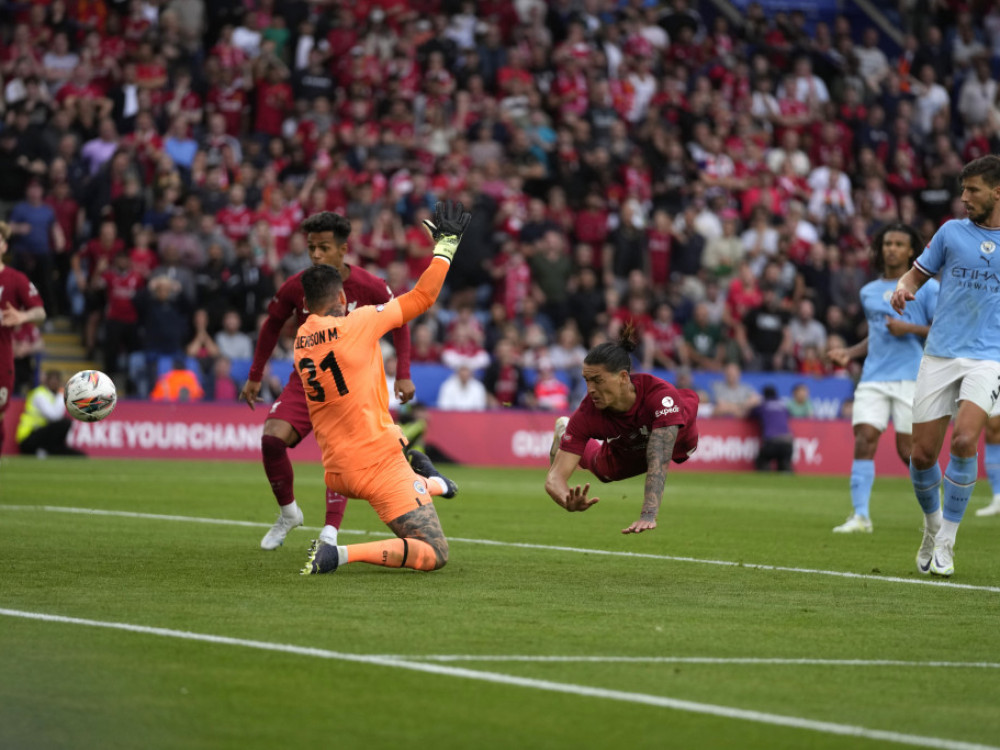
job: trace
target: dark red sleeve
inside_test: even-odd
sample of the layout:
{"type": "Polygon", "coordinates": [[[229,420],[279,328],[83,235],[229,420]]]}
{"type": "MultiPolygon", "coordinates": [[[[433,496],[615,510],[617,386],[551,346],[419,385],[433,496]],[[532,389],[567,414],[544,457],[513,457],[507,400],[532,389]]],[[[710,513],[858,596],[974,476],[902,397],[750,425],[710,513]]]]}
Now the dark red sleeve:
{"type": "Polygon", "coordinates": [[[649,384],[645,390],[643,408],[652,418],[649,427],[653,429],[675,425],[683,427],[691,420],[683,395],[669,383],[650,376],[649,384]]]}
{"type": "Polygon", "coordinates": [[[397,362],[397,366],[396,379],[407,380],[411,379],[410,366],[410,331],[408,325],[405,323],[393,331],[393,342],[396,350],[397,362]]]}
{"type": "Polygon", "coordinates": [[[28,310],[37,307],[43,307],[44,303],[38,291],[35,286],[27,277],[22,275],[21,278],[22,280],[20,293],[23,306],[23,310],[28,310]]]}
{"type": "Polygon", "coordinates": [[[247,379],[257,382],[261,381],[264,368],[275,347],[283,327],[287,320],[296,313],[297,301],[293,299],[294,286],[292,282],[298,278],[294,277],[284,283],[268,306],[267,317],[259,333],[255,347],[253,361],[247,379]]]}
{"type": "Polygon", "coordinates": [[[587,444],[591,438],[592,426],[592,421],[587,412],[586,405],[583,402],[571,416],[565,432],[560,443],[559,449],[572,454],[582,456],[587,444]]]}

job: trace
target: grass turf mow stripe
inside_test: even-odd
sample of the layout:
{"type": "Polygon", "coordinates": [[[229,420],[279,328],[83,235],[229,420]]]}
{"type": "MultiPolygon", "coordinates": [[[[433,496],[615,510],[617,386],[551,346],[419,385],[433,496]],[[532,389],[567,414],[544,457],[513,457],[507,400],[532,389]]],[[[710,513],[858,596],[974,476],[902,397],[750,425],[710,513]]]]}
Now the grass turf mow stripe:
{"type": "MultiPolygon", "coordinates": [[[[838,571],[698,558],[584,548],[448,536],[450,542],[585,554],[667,561],[740,568],[754,570],[828,576],[861,580],[931,586],[954,589],[1000,593],[1000,587],[967,584],[923,578],[904,578],[896,576],[881,576],[838,571]]],[[[149,520],[158,520],[252,527],[271,527],[269,523],[197,517],[46,505],[10,505],[0,504],[0,510],[23,511],[36,511],[108,516],[149,520]]],[[[342,529],[341,534],[363,534],[367,536],[392,536],[387,532],[367,532],[342,529]]],[[[317,527],[302,526],[303,530],[318,531],[317,527]]]]}
{"type": "Polygon", "coordinates": [[[111,629],[149,635],[292,654],[302,656],[374,665],[552,692],[652,706],[686,712],[836,735],[878,740],[911,746],[933,748],[940,750],[1000,750],[999,747],[821,721],[646,694],[606,689],[426,663],[391,656],[351,654],[321,649],[123,623],[110,622],[0,608],[0,616],[12,617],[54,623],[111,629]]]}

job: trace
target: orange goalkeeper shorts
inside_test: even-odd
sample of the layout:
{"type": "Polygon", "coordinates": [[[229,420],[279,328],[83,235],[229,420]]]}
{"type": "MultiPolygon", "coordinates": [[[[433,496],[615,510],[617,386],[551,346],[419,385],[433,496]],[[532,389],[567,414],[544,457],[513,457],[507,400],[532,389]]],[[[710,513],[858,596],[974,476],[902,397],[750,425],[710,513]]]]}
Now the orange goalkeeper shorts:
{"type": "Polygon", "coordinates": [[[432,502],[425,478],[414,473],[401,449],[379,463],[361,470],[346,472],[325,472],[326,487],[349,497],[365,499],[385,524],[409,512],[432,502]]]}

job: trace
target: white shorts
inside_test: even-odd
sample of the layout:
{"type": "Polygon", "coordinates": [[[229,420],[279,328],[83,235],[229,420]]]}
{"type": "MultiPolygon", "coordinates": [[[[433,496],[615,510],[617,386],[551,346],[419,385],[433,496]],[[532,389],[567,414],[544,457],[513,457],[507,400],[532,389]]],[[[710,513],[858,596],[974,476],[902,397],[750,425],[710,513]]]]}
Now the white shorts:
{"type": "Polygon", "coordinates": [[[1000,363],[988,360],[977,360],[965,358],[945,358],[923,355],[916,382],[913,410],[913,421],[917,423],[927,422],[946,416],[952,416],[956,413],[958,401],[965,400],[975,404],[991,416],[1000,409],[1000,363]]]}
{"type": "Polygon", "coordinates": [[[853,408],[852,425],[865,424],[871,425],[881,432],[885,430],[891,418],[896,433],[911,434],[912,430],[915,381],[861,382],[855,390],[853,408]]]}

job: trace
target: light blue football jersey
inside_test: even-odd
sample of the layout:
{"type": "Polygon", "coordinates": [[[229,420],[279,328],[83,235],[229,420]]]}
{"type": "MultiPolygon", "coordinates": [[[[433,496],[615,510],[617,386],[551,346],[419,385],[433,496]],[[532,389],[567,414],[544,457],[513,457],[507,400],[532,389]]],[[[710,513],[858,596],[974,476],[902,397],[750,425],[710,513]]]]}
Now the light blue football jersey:
{"type": "MultiPolygon", "coordinates": [[[[868,353],[865,360],[861,377],[861,382],[883,382],[915,380],[924,348],[924,338],[913,334],[897,337],[889,332],[885,319],[901,317],[892,309],[889,301],[896,286],[896,280],[878,279],[867,284],[860,290],[860,298],[868,324],[868,353]]],[[[934,317],[939,291],[939,283],[934,279],[930,279],[918,290],[914,300],[907,303],[901,319],[917,325],[930,325],[934,317]]]]}
{"type": "Polygon", "coordinates": [[[936,357],[1000,361],[1000,253],[995,252],[1000,246],[1000,229],[984,229],[968,219],[948,221],[939,229],[915,263],[931,277],[940,273],[941,281],[937,310],[925,348],[926,353],[936,357]]]}

